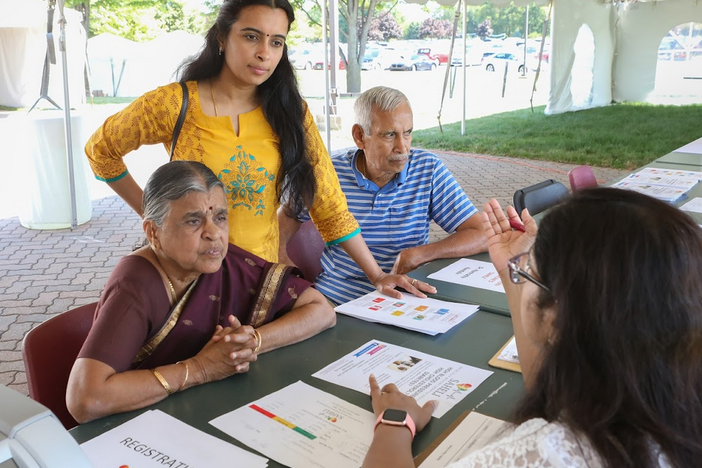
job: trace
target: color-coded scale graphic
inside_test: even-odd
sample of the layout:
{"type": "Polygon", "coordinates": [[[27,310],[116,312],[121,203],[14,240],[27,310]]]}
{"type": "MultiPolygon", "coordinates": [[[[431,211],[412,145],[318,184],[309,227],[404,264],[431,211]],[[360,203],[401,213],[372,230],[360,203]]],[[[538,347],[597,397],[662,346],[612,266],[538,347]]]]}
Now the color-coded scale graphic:
{"type": "Polygon", "coordinates": [[[272,413],[262,408],[255,404],[252,404],[248,406],[254,410],[293,430],[297,432],[311,440],[317,439],[317,437],[292,423],[284,419],[279,417],[272,413]]]}

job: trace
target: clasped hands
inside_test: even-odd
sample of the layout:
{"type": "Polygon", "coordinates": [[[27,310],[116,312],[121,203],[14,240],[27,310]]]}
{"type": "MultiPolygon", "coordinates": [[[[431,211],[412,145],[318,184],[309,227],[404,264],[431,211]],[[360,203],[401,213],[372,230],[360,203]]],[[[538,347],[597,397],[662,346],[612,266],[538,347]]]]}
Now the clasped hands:
{"type": "Polygon", "coordinates": [[[257,348],[258,342],[252,326],[242,325],[236,317],[229,315],[228,319],[230,326],[224,327],[218,324],[211,339],[196,356],[192,358],[200,368],[205,377],[205,381],[216,381],[237,373],[246,373],[249,369],[249,364],[257,360],[257,353],[253,352],[257,348]]]}

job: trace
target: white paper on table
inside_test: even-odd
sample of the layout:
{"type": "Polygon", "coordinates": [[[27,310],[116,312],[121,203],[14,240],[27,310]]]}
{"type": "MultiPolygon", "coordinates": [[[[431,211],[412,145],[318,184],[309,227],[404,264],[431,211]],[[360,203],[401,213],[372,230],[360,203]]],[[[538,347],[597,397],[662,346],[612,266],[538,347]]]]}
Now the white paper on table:
{"type": "Polygon", "coordinates": [[[519,358],[516,344],[516,340],[514,336],[511,339],[503,349],[498,358],[503,361],[519,364],[519,358]]]}
{"type": "Polygon", "coordinates": [[[212,425],[250,447],[286,466],[294,468],[319,467],[356,468],[361,465],[371,443],[376,418],[372,413],[349,403],[335,396],[299,381],[278,391],[210,421],[212,425]]]}
{"type": "Polygon", "coordinates": [[[415,398],[421,407],[428,400],[438,400],[439,404],[432,416],[440,418],[494,372],[466,365],[417,351],[375,340],[371,340],[359,348],[317,372],[312,376],[323,380],[370,395],[369,375],[373,373],[381,387],[389,383],[395,383],[400,391],[415,398]]]}
{"type": "Polygon", "coordinates": [[[629,181],[628,179],[624,179],[616,183],[613,187],[631,190],[656,198],[663,201],[674,202],[684,194],[686,193],[686,190],[673,187],[660,186],[654,185],[644,185],[629,181]]]}
{"type": "Polygon", "coordinates": [[[503,293],[505,292],[500,277],[492,263],[470,259],[461,259],[453,263],[438,271],[428,275],[428,279],[435,279],[447,282],[503,293]]]}
{"type": "Polygon", "coordinates": [[[698,171],[689,171],[670,169],[666,168],[646,167],[636,173],[636,174],[651,175],[675,178],[689,178],[694,179],[698,181],[702,180],[702,172],[698,171]]]}
{"type": "Polygon", "coordinates": [[[164,466],[186,468],[202,468],[220,466],[230,466],[235,459],[237,467],[263,468],[267,466],[268,460],[192,427],[173,417],[159,410],[151,410],[82,444],[81,447],[95,468],[114,468],[124,466],[142,468],[163,468],[164,466]]]}
{"type": "Polygon", "coordinates": [[[470,453],[481,448],[497,439],[512,426],[510,423],[474,412],[470,412],[466,417],[441,443],[418,468],[442,468],[465,457],[470,453]]]}
{"type": "Polygon", "coordinates": [[[700,138],[683,146],[674,151],[679,152],[697,154],[702,154],[702,138],[700,138]]]}
{"type": "Polygon", "coordinates": [[[702,197],[695,197],[680,207],[681,210],[698,213],[702,213],[702,197]]]}
{"type": "Polygon", "coordinates": [[[624,179],[623,180],[644,185],[654,185],[679,188],[684,190],[688,190],[695,186],[700,181],[696,178],[693,178],[681,176],[673,176],[650,174],[645,173],[642,171],[638,173],[631,174],[624,179]]]}
{"type": "Polygon", "coordinates": [[[384,323],[432,335],[445,332],[461,322],[478,310],[478,306],[465,304],[454,303],[428,298],[423,299],[409,294],[404,294],[402,299],[397,299],[374,292],[339,306],[335,310],[341,313],[372,322],[384,323]]]}

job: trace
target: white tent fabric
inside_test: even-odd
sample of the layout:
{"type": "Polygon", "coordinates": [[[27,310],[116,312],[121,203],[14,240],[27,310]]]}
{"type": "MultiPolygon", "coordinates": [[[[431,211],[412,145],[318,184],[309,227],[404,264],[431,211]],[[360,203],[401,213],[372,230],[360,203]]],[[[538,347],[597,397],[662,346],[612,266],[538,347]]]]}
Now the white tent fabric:
{"type": "Polygon", "coordinates": [[[606,105],[612,102],[647,101],[655,86],[658,49],[662,39],[675,26],[688,22],[702,22],[702,2],[695,0],[668,0],[628,3],[614,3],[591,0],[554,0],[552,23],[551,88],[546,113],[551,114],[606,105]],[[592,67],[592,93],[587,103],[575,102],[573,98],[574,78],[588,71],[576,68],[574,46],[579,32],[584,25],[591,29],[594,40],[594,61],[592,67]]]}
{"type": "Polygon", "coordinates": [[[197,53],[205,43],[203,37],[185,32],[175,31],[161,36],[149,42],[139,43],[108,34],[102,34],[88,39],[88,52],[91,74],[92,91],[102,91],[109,96],[131,97],[140,95],[159,86],[174,81],[177,68],[185,59],[197,53]]]}
{"type": "MultiPolygon", "coordinates": [[[[47,4],[40,0],[0,0],[0,68],[0,105],[15,107],[27,107],[32,105],[40,95],[42,73],[47,45],[46,33],[47,25],[47,4]]],[[[84,89],[83,68],[85,61],[86,34],[81,22],[81,14],[74,10],[66,8],[65,13],[67,21],[66,34],[70,100],[72,106],[84,102],[84,89]]],[[[63,84],[63,71],[58,41],[60,32],[58,22],[59,16],[58,9],[54,15],[53,35],[57,63],[50,66],[49,96],[62,107],[64,99],[63,84]]],[[[44,101],[42,105],[51,105],[44,101]]]]}
{"type": "MultiPolygon", "coordinates": [[[[702,0],[642,0],[635,2],[615,2],[611,0],[553,0],[553,10],[551,28],[551,86],[546,113],[552,114],[607,105],[612,102],[635,101],[647,101],[655,86],[658,48],[664,36],[675,26],[688,22],[702,22],[702,0]],[[574,50],[575,41],[584,42],[592,57],[577,57],[574,50]]],[[[490,0],[494,6],[503,7],[510,4],[510,0],[490,0]]],[[[514,0],[515,5],[524,6],[534,4],[529,0],[514,0]]],[[[457,0],[435,0],[444,5],[455,5],[457,0]]],[[[481,5],[485,0],[465,0],[468,5],[481,5]]],[[[404,0],[410,3],[426,3],[426,0],[404,0]]],[[[536,1],[541,6],[550,4],[549,0],[536,1]]],[[[702,76],[701,69],[694,76],[702,76]]]]}

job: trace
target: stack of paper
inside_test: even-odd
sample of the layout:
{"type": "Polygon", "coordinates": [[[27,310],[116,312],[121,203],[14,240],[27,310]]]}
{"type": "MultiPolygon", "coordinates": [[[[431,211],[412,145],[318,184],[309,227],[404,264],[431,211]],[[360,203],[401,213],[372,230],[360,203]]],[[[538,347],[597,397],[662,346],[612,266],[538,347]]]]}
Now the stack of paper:
{"type": "Polygon", "coordinates": [[[432,335],[445,332],[461,322],[478,310],[479,306],[447,302],[429,298],[423,299],[405,293],[402,299],[397,299],[377,293],[370,293],[362,297],[337,307],[335,311],[368,321],[388,324],[432,335]]]}
{"type": "MultiPolygon", "coordinates": [[[[361,465],[371,443],[376,418],[372,413],[299,381],[291,385],[211,421],[211,424],[250,447],[286,466],[297,468],[319,467],[356,468],[361,465]]],[[[225,464],[206,464],[198,466],[244,466],[231,461],[225,464]]]]}
{"type": "Polygon", "coordinates": [[[196,429],[159,410],[151,410],[81,445],[82,449],[95,468],[136,467],[140,468],[187,467],[204,467],[235,466],[243,468],[267,468],[268,460],[196,429]]]}
{"type": "Polygon", "coordinates": [[[440,403],[432,415],[438,418],[442,416],[488,378],[493,372],[459,363],[410,349],[375,340],[371,340],[351,353],[314,374],[314,377],[370,395],[369,375],[373,374],[381,387],[392,382],[398,387],[399,391],[415,398],[420,406],[430,400],[436,400],[440,403]]]}
{"type": "Polygon", "coordinates": [[[512,425],[504,421],[480,414],[472,411],[461,422],[422,463],[418,468],[442,468],[462,459],[471,453],[498,439],[506,433],[512,425]]]}
{"type": "Polygon", "coordinates": [[[665,201],[674,202],[699,182],[702,178],[702,172],[674,170],[649,167],[632,174],[612,186],[616,187],[633,190],[659,199],[665,201]]]}

